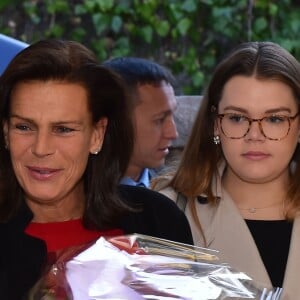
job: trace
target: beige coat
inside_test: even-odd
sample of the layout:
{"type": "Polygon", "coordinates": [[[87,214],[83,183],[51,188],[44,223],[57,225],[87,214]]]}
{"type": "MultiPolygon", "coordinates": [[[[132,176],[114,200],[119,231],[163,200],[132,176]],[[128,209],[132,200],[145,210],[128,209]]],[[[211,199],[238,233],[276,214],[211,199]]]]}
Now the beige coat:
{"type": "MultiPolygon", "coordinates": [[[[201,224],[207,243],[207,247],[218,250],[220,259],[228,263],[234,268],[249,275],[255,282],[264,287],[271,288],[272,286],[271,282],[253,238],[245,222],[230,196],[226,192],[222,191],[218,183],[216,194],[221,197],[218,205],[214,207],[208,204],[201,204],[195,199],[190,199],[190,201],[196,201],[197,214],[201,224]]],[[[300,299],[300,218],[297,218],[294,222],[288,260],[284,279],[282,299],[287,300],[296,300],[300,299]]],[[[187,205],[185,212],[191,226],[194,241],[195,245],[203,247],[204,245],[203,237],[193,219],[189,206],[187,205]]],[[[177,193],[171,188],[164,188],[161,192],[170,198],[175,201],[177,197],[177,193]]]]}

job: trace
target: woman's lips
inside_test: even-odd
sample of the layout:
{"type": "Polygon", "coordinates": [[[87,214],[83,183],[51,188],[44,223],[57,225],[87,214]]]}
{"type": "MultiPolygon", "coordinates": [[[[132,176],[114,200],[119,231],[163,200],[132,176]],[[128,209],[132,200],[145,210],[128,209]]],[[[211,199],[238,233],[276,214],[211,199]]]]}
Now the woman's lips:
{"type": "Polygon", "coordinates": [[[37,180],[47,180],[51,179],[58,174],[61,170],[61,169],[44,168],[38,167],[33,167],[31,166],[27,168],[31,177],[37,180]]]}
{"type": "Polygon", "coordinates": [[[257,151],[250,151],[248,152],[247,152],[243,154],[242,155],[242,156],[248,158],[246,159],[255,160],[262,160],[269,157],[270,155],[266,153],[257,151]]]}

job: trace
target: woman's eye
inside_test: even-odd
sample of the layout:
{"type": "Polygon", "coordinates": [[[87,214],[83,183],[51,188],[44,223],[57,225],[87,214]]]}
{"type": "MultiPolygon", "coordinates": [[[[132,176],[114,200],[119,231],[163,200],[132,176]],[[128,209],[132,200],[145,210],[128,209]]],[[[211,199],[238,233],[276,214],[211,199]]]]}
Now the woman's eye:
{"type": "Polygon", "coordinates": [[[287,118],[284,116],[280,116],[272,115],[274,116],[267,117],[265,118],[266,122],[273,123],[280,123],[284,122],[287,118]]]}
{"type": "Polygon", "coordinates": [[[20,124],[16,124],[14,127],[19,130],[22,131],[28,131],[32,129],[27,125],[21,124],[20,124]]]}
{"type": "Polygon", "coordinates": [[[56,127],[54,131],[57,133],[69,133],[74,131],[74,129],[67,127],[61,126],[57,126],[59,127],[56,127]]]}
{"type": "Polygon", "coordinates": [[[230,114],[228,115],[227,116],[227,117],[230,121],[238,123],[248,120],[247,119],[245,116],[236,114],[230,114]]]}

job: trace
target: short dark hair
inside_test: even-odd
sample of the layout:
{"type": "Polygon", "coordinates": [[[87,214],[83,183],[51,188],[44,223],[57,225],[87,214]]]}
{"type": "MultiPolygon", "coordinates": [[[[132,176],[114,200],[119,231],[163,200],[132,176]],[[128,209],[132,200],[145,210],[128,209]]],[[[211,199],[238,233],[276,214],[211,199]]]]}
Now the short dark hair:
{"type": "Polygon", "coordinates": [[[108,68],[119,74],[126,83],[127,87],[131,93],[135,93],[138,85],[142,85],[146,84],[157,85],[161,84],[161,82],[165,82],[174,86],[175,80],[171,72],[166,68],[159,64],[148,59],[141,58],[135,57],[118,57],[104,62],[103,65],[108,68]]]}
{"type": "MultiPolygon", "coordinates": [[[[118,198],[118,184],[126,169],[133,149],[133,128],[131,120],[131,104],[122,81],[112,72],[99,64],[94,53],[78,42],[50,39],[37,42],[20,52],[10,63],[0,79],[0,114],[1,124],[9,118],[11,93],[15,86],[20,82],[35,80],[47,81],[52,80],[78,84],[84,87],[87,91],[89,108],[95,125],[102,117],[107,117],[108,123],[101,152],[97,155],[90,155],[84,175],[84,186],[86,198],[86,205],[83,219],[86,226],[101,228],[110,226],[121,213],[130,209],[118,198]]],[[[23,201],[23,192],[14,173],[9,152],[5,147],[5,142],[3,127],[0,128],[0,220],[4,222],[20,211],[23,201]]]]}

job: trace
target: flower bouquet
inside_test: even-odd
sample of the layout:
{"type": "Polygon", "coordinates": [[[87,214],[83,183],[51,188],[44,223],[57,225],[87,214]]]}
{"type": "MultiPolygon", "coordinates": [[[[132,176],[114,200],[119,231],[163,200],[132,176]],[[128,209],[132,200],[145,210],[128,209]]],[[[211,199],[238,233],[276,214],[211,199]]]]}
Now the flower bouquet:
{"type": "Polygon", "coordinates": [[[133,234],[106,239],[102,237],[87,247],[76,249],[68,249],[43,277],[31,292],[29,299],[34,300],[75,300],[98,299],[128,299],[132,300],[147,299],[193,299],[198,300],[219,299],[279,299],[279,293],[258,288],[246,274],[234,270],[229,266],[220,262],[216,251],[138,234],[133,234]]]}

